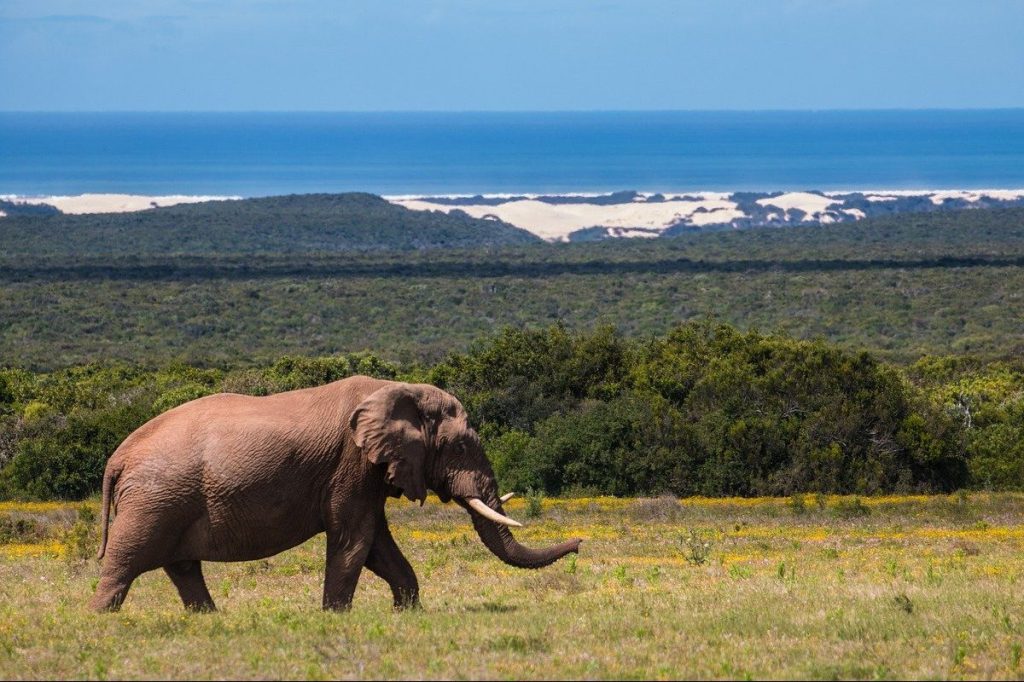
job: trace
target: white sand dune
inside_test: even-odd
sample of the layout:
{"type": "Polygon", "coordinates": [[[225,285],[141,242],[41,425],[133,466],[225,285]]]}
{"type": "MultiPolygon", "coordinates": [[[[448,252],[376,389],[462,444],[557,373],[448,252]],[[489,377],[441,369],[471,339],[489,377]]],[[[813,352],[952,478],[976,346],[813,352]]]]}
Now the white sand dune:
{"type": "Polygon", "coordinates": [[[460,210],[475,218],[494,217],[551,241],[566,240],[571,232],[590,227],[603,227],[623,230],[631,236],[648,235],[648,230],[661,231],[674,224],[688,220],[695,225],[725,223],[744,216],[735,202],[724,199],[721,193],[703,193],[687,195],[701,198],[647,203],[634,201],[620,204],[590,204],[584,203],[554,204],[531,199],[519,199],[495,205],[467,205],[457,206],[434,203],[420,199],[390,199],[395,203],[410,209],[448,212],[460,210]]]}
{"type": "Polygon", "coordinates": [[[764,206],[774,206],[784,210],[799,209],[810,215],[816,215],[822,213],[835,204],[842,204],[841,200],[822,195],[805,192],[788,192],[775,197],[759,199],[755,203],[764,206]]]}
{"type": "Polygon", "coordinates": [[[0,196],[1,199],[15,203],[40,205],[44,204],[53,206],[66,214],[108,213],[129,212],[188,203],[197,203],[216,200],[229,200],[242,198],[237,196],[211,196],[177,195],[154,196],[121,194],[83,194],[70,196],[24,197],[12,195],[0,196]]]}
{"type": "Polygon", "coordinates": [[[947,199],[961,199],[971,202],[976,202],[980,200],[984,197],[1006,201],[1013,200],[1024,197],[1024,190],[948,190],[931,193],[931,201],[935,204],[940,205],[947,199]]]}
{"type": "MultiPolygon", "coordinates": [[[[857,190],[865,195],[866,199],[871,202],[886,201],[892,201],[902,197],[928,196],[934,204],[939,205],[947,199],[962,199],[969,202],[976,202],[984,198],[1005,201],[1011,201],[1024,198],[1024,189],[974,189],[966,190],[857,190]]],[[[828,192],[830,196],[841,194],[848,194],[852,192],[828,192]]]]}
{"type": "MultiPolygon", "coordinates": [[[[503,199],[503,203],[455,205],[431,201],[431,197],[414,196],[384,197],[409,209],[448,212],[458,209],[476,218],[496,218],[550,241],[565,241],[574,231],[594,227],[605,228],[609,237],[652,237],[674,225],[683,224],[697,227],[728,224],[748,217],[727,192],[704,192],[672,193],[662,192],[663,201],[649,201],[653,193],[639,194],[628,201],[616,204],[596,203],[554,203],[539,200],[539,195],[483,195],[489,199],[503,199]]],[[[761,215],[757,220],[776,221],[793,221],[785,212],[796,208],[804,212],[803,222],[834,223],[847,217],[858,220],[868,217],[864,209],[844,207],[846,195],[860,193],[870,202],[895,201],[904,197],[927,197],[938,206],[949,197],[975,203],[983,199],[1009,201],[1024,199],[1024,189],[992,189],[988,190],[854,190],[820,193],[794,191],[757,199],[756,203],[765,208],[777,209],[761,215]]],[[[593,197],[607,196],[596,194],[566,194],[558,196],[593,197]]],[[[445,198],[471,200],[475,195],[453,195],[445,198]]]]}

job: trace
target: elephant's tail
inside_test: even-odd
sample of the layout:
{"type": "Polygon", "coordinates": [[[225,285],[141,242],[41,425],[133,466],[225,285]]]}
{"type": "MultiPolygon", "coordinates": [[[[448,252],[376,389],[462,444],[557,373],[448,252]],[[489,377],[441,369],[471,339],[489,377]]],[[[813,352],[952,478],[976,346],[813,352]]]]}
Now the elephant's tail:
{"type": "Polygon", "coordinates": [[[123,467],[112,461],[108,465],[105,471],[102,487],[102,503],[101,524],[102,534],[100,547],[97,555],[97,559],[102,559],[105,553],[107,543],[109,519],[113,492],[116,482],[122,471],[123,467]]]}

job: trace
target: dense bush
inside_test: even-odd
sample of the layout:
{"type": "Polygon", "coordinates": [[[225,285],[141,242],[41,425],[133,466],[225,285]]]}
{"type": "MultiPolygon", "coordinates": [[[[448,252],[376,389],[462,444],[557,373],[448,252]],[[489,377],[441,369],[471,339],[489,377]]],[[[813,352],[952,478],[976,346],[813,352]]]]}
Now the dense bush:
{"type": "Polygon", "coordinates": [[[926,358],[906,371],[827,343],[740,331],[723,323],[703,322],[679,326],[662,338],[627,340],[610,328],[576,334],[559,325],[539,330],[509,329],[433,366],[399,368],[368,354],[308,358],[287,356],[266,367],[206,370],[178,363],[156,371],[121,365],[88,365],[41,375],[14,369],[0,370],[0,495],[78,498],[98,489],[105,460],[127,434],[151,417],[182,402],[220,390],[260,395],[325,383],[358,373],[438,384],[462,399],[486,446],[504,488],[559,494],[580,490],[617,494],[785,495],[799,492],[856,493],[953,490],[961,487],[1012,488],[1024,487],[1024,369],[1006,363],[985,365],[965,359],[926,358]]]}
{"type": "Polygon", "coordinates": [[[99,489],[106,460],[124,438],[151,417],[187,401],[220,391],[261,395],[322,384],[359,373],[393,379],[396,368],[369,354],[320,358],[285,357],[267,368],[227,372],[175,364],[153,373],[121,365],[103,366],[94,364],[36,376],[21,370],[0,370],[0,495],[39,498],[81,498],[99,489]]]}
{"type": "Polygon", "coordinates": [[[954,416],[931,403],[893,368],[879,363],[866,353],[852,354],[820,341],[810,342],[740,332],[729,326],[704,323],[680,326],[662,340],[628,345],[608,330],[573,338],[558,327],[544,332],[508,331],[491,345],[441,365],[434,373],[439,383],[464,396],[483,435],[493,442],[498,453],[495,464],[506,486],[539,487],[556,494],[578,486],[616,494],[659,493],[721,495],[789,494],[796,491],[865,492],[953,489],[968,482],[961,430],[954,416]]]}

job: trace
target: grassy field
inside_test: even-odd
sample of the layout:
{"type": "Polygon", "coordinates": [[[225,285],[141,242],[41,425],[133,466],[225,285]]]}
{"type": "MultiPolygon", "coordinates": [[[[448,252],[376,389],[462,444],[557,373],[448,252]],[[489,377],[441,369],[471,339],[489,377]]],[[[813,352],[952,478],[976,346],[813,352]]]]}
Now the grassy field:
{"type": "Polygon", "coordinates": [[[395,535],[420,576],[424,609],[393,613],[385,583],[365,573],[351,613],[321,613],[323,538],[262,562],[206,565],[207,581],[221,611],[215,614],[186,614],[163,573],[149,573],[138,580],[120,614],[95,615],[84,608],[99,573],[95,560],[76,558],[94,550],[96,522],[86,523],[97,505],[32,504],[0,503],[0,621],[0,677],[387,678],[676,678],[680,677],[829,678],[1020,678],[1024,645],[1024,494],[978,494],[928,497],[851,498],[806,496],[753,499],[547,499],[531,516],[529,500],[514,500],[507,507],[528,524],[517,537],[535,546],[573,535],[586,538],[579,556],[534,573],[505,567],[482,547],[462,510],[430,501],[424,508],[396,502],[389,508],[395,535]]]}

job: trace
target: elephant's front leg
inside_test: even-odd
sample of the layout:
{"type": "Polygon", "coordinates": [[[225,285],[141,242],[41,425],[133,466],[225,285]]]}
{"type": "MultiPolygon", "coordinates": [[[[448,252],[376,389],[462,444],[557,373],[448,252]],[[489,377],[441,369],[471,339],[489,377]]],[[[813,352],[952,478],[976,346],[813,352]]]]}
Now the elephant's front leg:
{"type": "Polygon", "coordinates": [[[401,609],[419,606],[419,587],[415,572],[395,542],[390,532],[386,519],[381,518],[378,523],[374,540],[366,561],[366,567],[388,583],[393,594],[395,609],[401,609]]]}
{"type": "Polygon", "coordinates": [[[361,571],[365,563],[374,539],[374,528],[371,522],[366,528],[347,528],[327,531],[327,556],[323,600],[323,609],[342,610],[350,608],[361,571]]]}

